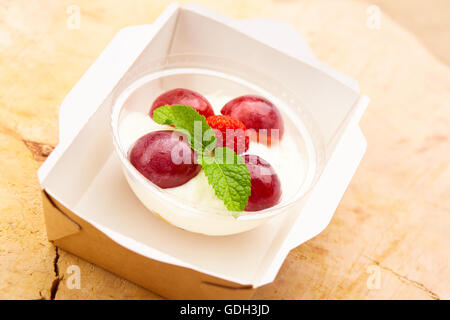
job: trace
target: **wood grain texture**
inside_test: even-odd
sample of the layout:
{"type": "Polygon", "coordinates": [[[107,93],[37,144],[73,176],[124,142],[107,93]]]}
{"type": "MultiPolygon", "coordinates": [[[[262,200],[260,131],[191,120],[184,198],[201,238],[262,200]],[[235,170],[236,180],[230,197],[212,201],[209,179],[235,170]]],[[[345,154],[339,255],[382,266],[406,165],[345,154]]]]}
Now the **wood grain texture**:
{"type": "MultiPolygon", "coordinates": [[[[374,30],[366,27],[368,2],[347,0],[296,1],[292,0],[216,1],[198,1],[199,3],[235,18],[269,17],[285,21],[301,33],[322,60],[358,80],[364,93],[373,99],[360,124],[368,141],[368,150],[330,225],[323,233],[292,251],[286,260],[275,282],[257,290],[255,298],[310,299],[385,299],[396,298],[450,299],[450,140],[450,69],[439,55],[446,50],[435,39],[432,46],[424,40],[427,35],[425,31],[416,32],[421,39],[403,27],[415,24],[401,16],[398,25],[388,14],[402,16],[401,5],[418,6],[416,1],[395,5],[386,1],[375,1],[383,11],[380,30],[374,30]],[[379,267],[381,280],[379,289],[369,289],[367,283],[373,267],[379,267]]],[[[128,25],[151,23],[170,1],[126,1],[113,0],[89,1],[49,1],[3,0],[0,4],[0,169],[0,298],[53,299],[159,299],[157,295],[128,282],[61,250],[56,250],[46,239],[38,182],[35,174],[39,165],[57,143],[57,114],[61,101],[118,30],[128,25]],[[81,9],[81,29],[71,30],[67,28],[67,8],[74,3],[81,9]],[[81,289],[67,289],[67,267],[78,264],[82,275],[81,289]]],[[[440,3],[439,18],[450,7],[440,3]]],[[[441,27],[449,30],[449,23],[441,27]]]]}

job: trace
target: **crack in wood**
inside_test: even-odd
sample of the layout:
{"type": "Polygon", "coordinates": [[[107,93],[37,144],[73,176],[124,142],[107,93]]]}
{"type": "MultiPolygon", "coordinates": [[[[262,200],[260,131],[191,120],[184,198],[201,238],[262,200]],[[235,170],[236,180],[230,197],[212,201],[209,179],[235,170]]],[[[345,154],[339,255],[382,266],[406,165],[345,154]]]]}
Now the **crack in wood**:
{"type": "Polygon", "coordinates": [[[402,275],[395,271],[390,268],[383,265],[378,261],[366,255],[364,255],[366,258],[370,260],[382,269],[387,271],[391,273],[395,276],[401,281],[405,283],[410,284],[423,291],[427,293],[432,299],[437,300],[441,300],[438,294],[437,294],[418,281],[412,280],[407,277],[402,275]]]}
{"type": "Polygon", "coordinates": [[[54,146],[47,144],[37,142],[23,139],[22,140],[27,147],[32,153],[35,160],[40,161],[44,161],[50,154],[54,149],[54,146]]]}
{"type": "Polygon", "coordinates": [[[54,272],[56,277],[59,277],[59,270],[58,266],[59,256],[58,247],[55,246],[55,256],[53,264],[54,264],[54,272]]]}
{"type": "Polygon", "coordinates": [[[55,278],[52,283],[50,290],[50,300],[54,300],[56,296],[59,286],[60,283],[63,277],[60,277],[59,274],[59,269],[58,265],[59,257],[58,247],[55,246],[55,257],[53,263],[53,269],[55,274],[55,278]]]}

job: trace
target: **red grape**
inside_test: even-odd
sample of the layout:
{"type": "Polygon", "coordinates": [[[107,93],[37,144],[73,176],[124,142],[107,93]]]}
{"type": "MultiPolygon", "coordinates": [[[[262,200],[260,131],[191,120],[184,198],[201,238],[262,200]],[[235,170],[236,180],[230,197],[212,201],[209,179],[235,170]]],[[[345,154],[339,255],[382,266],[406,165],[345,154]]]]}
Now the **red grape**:
{"type": "Polygon", "coordinates": [[[257,141],[271,143],[271,139],[276,140],[281,139],[284,132],[284,124],[280,113],[276,106],[266,99],[258,96],[250,95],[246,95],[234,99],[230,101],[222,108],[221,113],[238,119],[249,129],[249,133],[253,132],[257,141]]]}
{"type": "Polygon", "coordinates": [[[215,114],[211,105],[205,97],[194,91],[188,89],[178,88],[166,92],[157,97],[153,103],[150,109],[149,114],[153,119],[153,113],[156,108],[166,105],[184,105],[189,106],[196,110],[200,114],[207,117],[215,114]]]}
{"type": "Polygon", "coordinates": [[[162,188],[170,188],[182,185],[197,175],[201,169],[200,165],[196,163],[197,155],[191,148],[185,137],[178,132],[167,130],[156,131],[151,132],[139,138],[129,153],[130,162],[140,173],[155,184],[162,188]]]}
{"type": "Polygon", "coordinates": [[[251,178],[251,195],[248,200],[248,203],[245,209],[247,211],[259,211],[273,206],[277,204],[281,196],[281,185],[278,176],[272,166],[266,161],[258,156],[248,154],[243,156],[245,162],[249,170],[251,178]]]}

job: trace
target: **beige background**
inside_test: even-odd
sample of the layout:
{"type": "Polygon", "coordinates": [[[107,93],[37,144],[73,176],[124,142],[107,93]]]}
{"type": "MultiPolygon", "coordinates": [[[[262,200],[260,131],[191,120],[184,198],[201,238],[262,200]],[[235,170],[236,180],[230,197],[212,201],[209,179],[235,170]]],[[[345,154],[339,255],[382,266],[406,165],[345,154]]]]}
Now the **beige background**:
{"type": "MultiPolygon", "coordinates": [[[[368,150],[329,227],[321,234],[290,253],[275,282],[257,290],[255,298],[317,299],[348,299],[401,298],[450,299],[450,141],[450,44],[450,3],[446,0],[375,0],[370,2],[361,0],[287,0],[221,1],[204,0],[197,2],[235,18],[268,17],[282,20],[298,30],[307,40],[321,59],[358,80],[364,93],[373,99],[360,124],[368,140],[368,150]],[[368,28],[367,9],[374,2],[382,11],[380,30],[368,28]],[[369,270],[379,268],[381,281],[378,289],[368,289],[369,270]]],[[[52,1],[2,0],[0,6],[0,298],[11,299],[131,299],[159,299],[157,295],[53,247],[46,237],[36,170],[57,143],[58,126],[57,122],[58,108],[62,100],[118,30],[127,25],[152,23],[169,1],[72,0],[52,1]],[[81,290],[69,290],[66,285],[67,267],[74,264],[81,268],[81,290]],[[68,15],[66,10],[73,3],[81,8],[81,29],[69,30],[66,26],[68,15]]]]}

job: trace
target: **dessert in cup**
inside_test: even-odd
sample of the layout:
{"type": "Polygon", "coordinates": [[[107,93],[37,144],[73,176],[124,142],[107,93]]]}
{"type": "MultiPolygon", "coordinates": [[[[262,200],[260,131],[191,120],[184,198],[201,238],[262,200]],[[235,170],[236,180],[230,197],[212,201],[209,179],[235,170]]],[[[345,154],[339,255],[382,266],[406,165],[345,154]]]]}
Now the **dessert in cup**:
{"type": "Polygon", "coordinates": [[[192,73],[191,69],[173,72],[171,69],[139,78],[121,92],[114,102],[112,116],[113,141],[127,180],[134,193],[149,210],[171,224],[189,231],[211,235],[228,235],[250,230],[292,207],[307,193],[317,175],[316,164],[316,147],[301,119],[282,100],[251,85],[245,86],[234,80],[224,80],[215,74],[192,73]]]}

